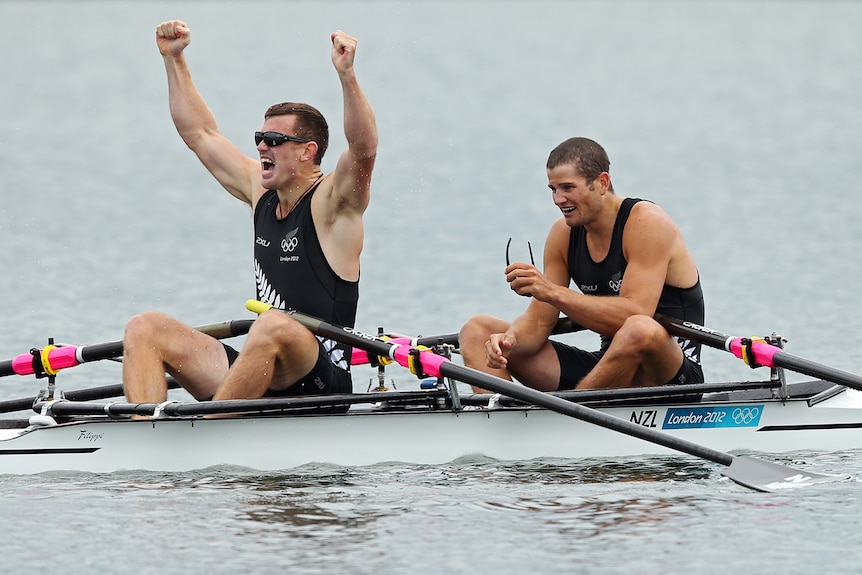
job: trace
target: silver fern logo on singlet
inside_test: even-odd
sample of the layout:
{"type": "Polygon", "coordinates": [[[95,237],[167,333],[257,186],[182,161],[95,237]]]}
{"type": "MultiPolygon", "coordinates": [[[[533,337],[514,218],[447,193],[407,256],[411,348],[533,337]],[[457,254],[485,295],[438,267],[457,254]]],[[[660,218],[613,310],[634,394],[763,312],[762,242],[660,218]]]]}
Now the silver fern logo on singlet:
{"type": "Polygon", "coordinates": [[[690,340],[681,338],[677,336],[671,336],[676,342],[683,352],[686,357],[693,362],[699,365],[700,361],[699,349],[696,343],[690,340]]]}
{"type": "MultiPolygon", "coordinates": [[[[255,273],[257,288],[258,300],[271,305],[276,308],[283,310],[285,309],[284,303],[280,296],[271,285],[263,272],[259,263],[255,259],[255,273]]],[[[330,339],[316,336],[323,346],[329,360],[335,366],[343,370],[349,370],[349,359],[345,355],[344,350],[338,347],[336,342],[330,339]]]]}
{"type": "Polygon", "coordinates": [[[255,259],[254,263],[255,271],[255,278],[257,290],[258,300],[280,309],[284,309],[284,303],[280,296],[269,282],[259,262],[255,259]]]}
{"type": "Polygon", "coordinates": [[[317,338],[322,344],[328,355],[330,362],[337,367],[343,370],[349,370],[349,363],[347,358],[346,358],[343,350],[337,347],[337,343],[332,340],[317,336],[317,338]]]}

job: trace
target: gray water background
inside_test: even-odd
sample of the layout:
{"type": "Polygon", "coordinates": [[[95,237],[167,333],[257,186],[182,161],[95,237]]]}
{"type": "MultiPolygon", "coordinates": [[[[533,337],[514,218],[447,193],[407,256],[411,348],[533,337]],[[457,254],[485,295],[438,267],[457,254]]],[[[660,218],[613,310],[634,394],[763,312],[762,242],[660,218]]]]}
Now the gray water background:
{"type": "MultiPolygon", "coordinates": [[[[329,56],[329,33],[340,28],[359,38],[356,72],[377,113],[381,139],[364,251],[358,328],[427,335],[452,332],[478,311],[513,318],[527,302],[509,291],[502,274],[507,238],[524,259],[528,240],[538,254],[555,211],[542,167],[551,148],[571,135],[589,136],[608,148],[617,193],[655,200],[677,221],[698,262],[707,299],[707,326],[734,335],[782,334],[795,354],[853,372],[861,372],[858,269],[862,125],[862,4],[852,1],[392,2],[214,2],[0,1],[0,297],[0,358],[11,358],[48,340],[81,344],[118,340],[128,316],[156,308],[196,325],[250,316],[243,303],[254,294],[251,223],[247,208],[224,192],[179,140],[169,118],[163,65],[154,45],[155,25],[179,17],[191,24],[193,40],[187,53],[196,83],[218,119],[221,130],[249,154],[266,106],[285,99],[312,102],[329,118],[333,135],[327,171],[343,148],[340,89],[329,56]]],[[[859,573],[859,453],[787,455],[786,461],[816,470],[849,472],[855,479],[802,494],[768,495],[749,492],[720,478],[717,466],[682,457],[652,460],[500,462],[478,459],[431,467],[392,464],[354,469],[323,465],[273,474],[221,469],[182,474],[51,475],[0,478],[0,572],[17,573],[50,564],[70,573],[160,572],[447,573],[725,573],[859,573]]],[[[103,362],[64,371],[57,380],[66,390],[119,382],[119,365],[103,362]]],[[[713,381],[764,378],[724,352],[705,350],[706,374],[713,381]]],[[[41,382],[17,376],[2,380],[0,400],[34,395],[41,382]]],[[[364,390],[373,370],[355,369],[356,390],[364,390]]],[[[399,389],[415,387],[415,380],[393,370],[399,389]]],[[[592,346],[591,336],[566,336],[592,346]]]]}

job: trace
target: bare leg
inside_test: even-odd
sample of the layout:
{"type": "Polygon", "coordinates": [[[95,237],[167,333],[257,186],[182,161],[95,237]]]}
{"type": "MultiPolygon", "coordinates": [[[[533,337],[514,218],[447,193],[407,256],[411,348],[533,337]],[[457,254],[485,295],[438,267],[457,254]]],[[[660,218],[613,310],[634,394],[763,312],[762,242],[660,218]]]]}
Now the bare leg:
{"type": "MultiPolygon", "coordinates": [[[[495,369],[488,366],[485,345],[491,334],[505,332],[510,324],[503,320],[487,315],[481,315],[471,318],[462,328],[459,335],[460,351],[466,366],[509,380],[514,378],[525,385],[544,391],[556,391],[559,387],[560,367],[557,355],[551,344],[547,341],[538,351],[522,354],[515,352],[508,357],[508,369],[495,369]]],[[[474,386],[474,393],[487,393],[487,391],[474,386]]]]}
{"type": "MultiPolygon", "coordinates": [[[[506,369],[494,369],[488,366],[485,345],[491,334],[505,332],[510,324],[503,320],[487,315],[480,315],[472,318],[462,326],[459,335],[459,343],[460,351],[465,366],[506,379],[511,380],[511,376],[506,369]]],[[[473,393],[488,393],[488,391],[473,385],[473,393]]]]}
{"type": "Polygon", "coordinates": [[[172,374],[182,386],[198,399],[211,397],[228,368],[225,350],[219,341],[197,331],[177,320],[159,312],[146,312],[132,317],[126,327],[124,339],[123,377],[127,400],[131,403],[162,402],[167,399],[167,383],[165,372],[172,374]]]}
{"type": "Polygon", "coordinates": [[[271,310],[264,313],[254,322],[241,352],[219,387],[213,398],[218,400],[242,398],[257,398],[263,396],[267,389],[281,390],[288,388],[311,371],[317,361],[319,353],[319,343],[315,336],[305,327],[279,310],[271,310]]]}
{"type": "Polygon", "coordinates": [[[614,336],[612,344],[599,362],[578,384],[577,389],[621,388],[625,387],[662,385],[670,380],[678,371],[684,358],[680,348],[663,327],[648,316],[631,316],[614,336]]]}

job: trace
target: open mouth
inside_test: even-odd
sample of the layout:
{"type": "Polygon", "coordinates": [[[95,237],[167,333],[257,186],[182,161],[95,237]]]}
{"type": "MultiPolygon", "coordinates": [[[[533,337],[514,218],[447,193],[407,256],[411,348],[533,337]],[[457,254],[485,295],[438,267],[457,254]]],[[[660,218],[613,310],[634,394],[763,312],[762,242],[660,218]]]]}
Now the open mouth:
{"type": "Polygon", "coordinates": [[[265,173],[271,172],[274,169],[275,165],[273,161],[267,158],[261,158],[261,164],[262,172],[265,173]]]}

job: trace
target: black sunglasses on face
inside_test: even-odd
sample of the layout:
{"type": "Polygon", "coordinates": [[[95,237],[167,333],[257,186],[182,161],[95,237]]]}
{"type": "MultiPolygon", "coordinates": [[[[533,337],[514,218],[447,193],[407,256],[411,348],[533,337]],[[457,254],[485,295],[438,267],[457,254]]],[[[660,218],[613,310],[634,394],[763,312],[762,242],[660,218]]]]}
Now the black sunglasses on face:
{"type": "Polygon", "coordinates": [[[261,142],[265,142],[267,146],[274,147],[289,142],[306,143],[312,141],[309,139],[300,138],[273,131],[262,132],[256,131],[254,137],[256,145],[260,145],[261,142]]]}

